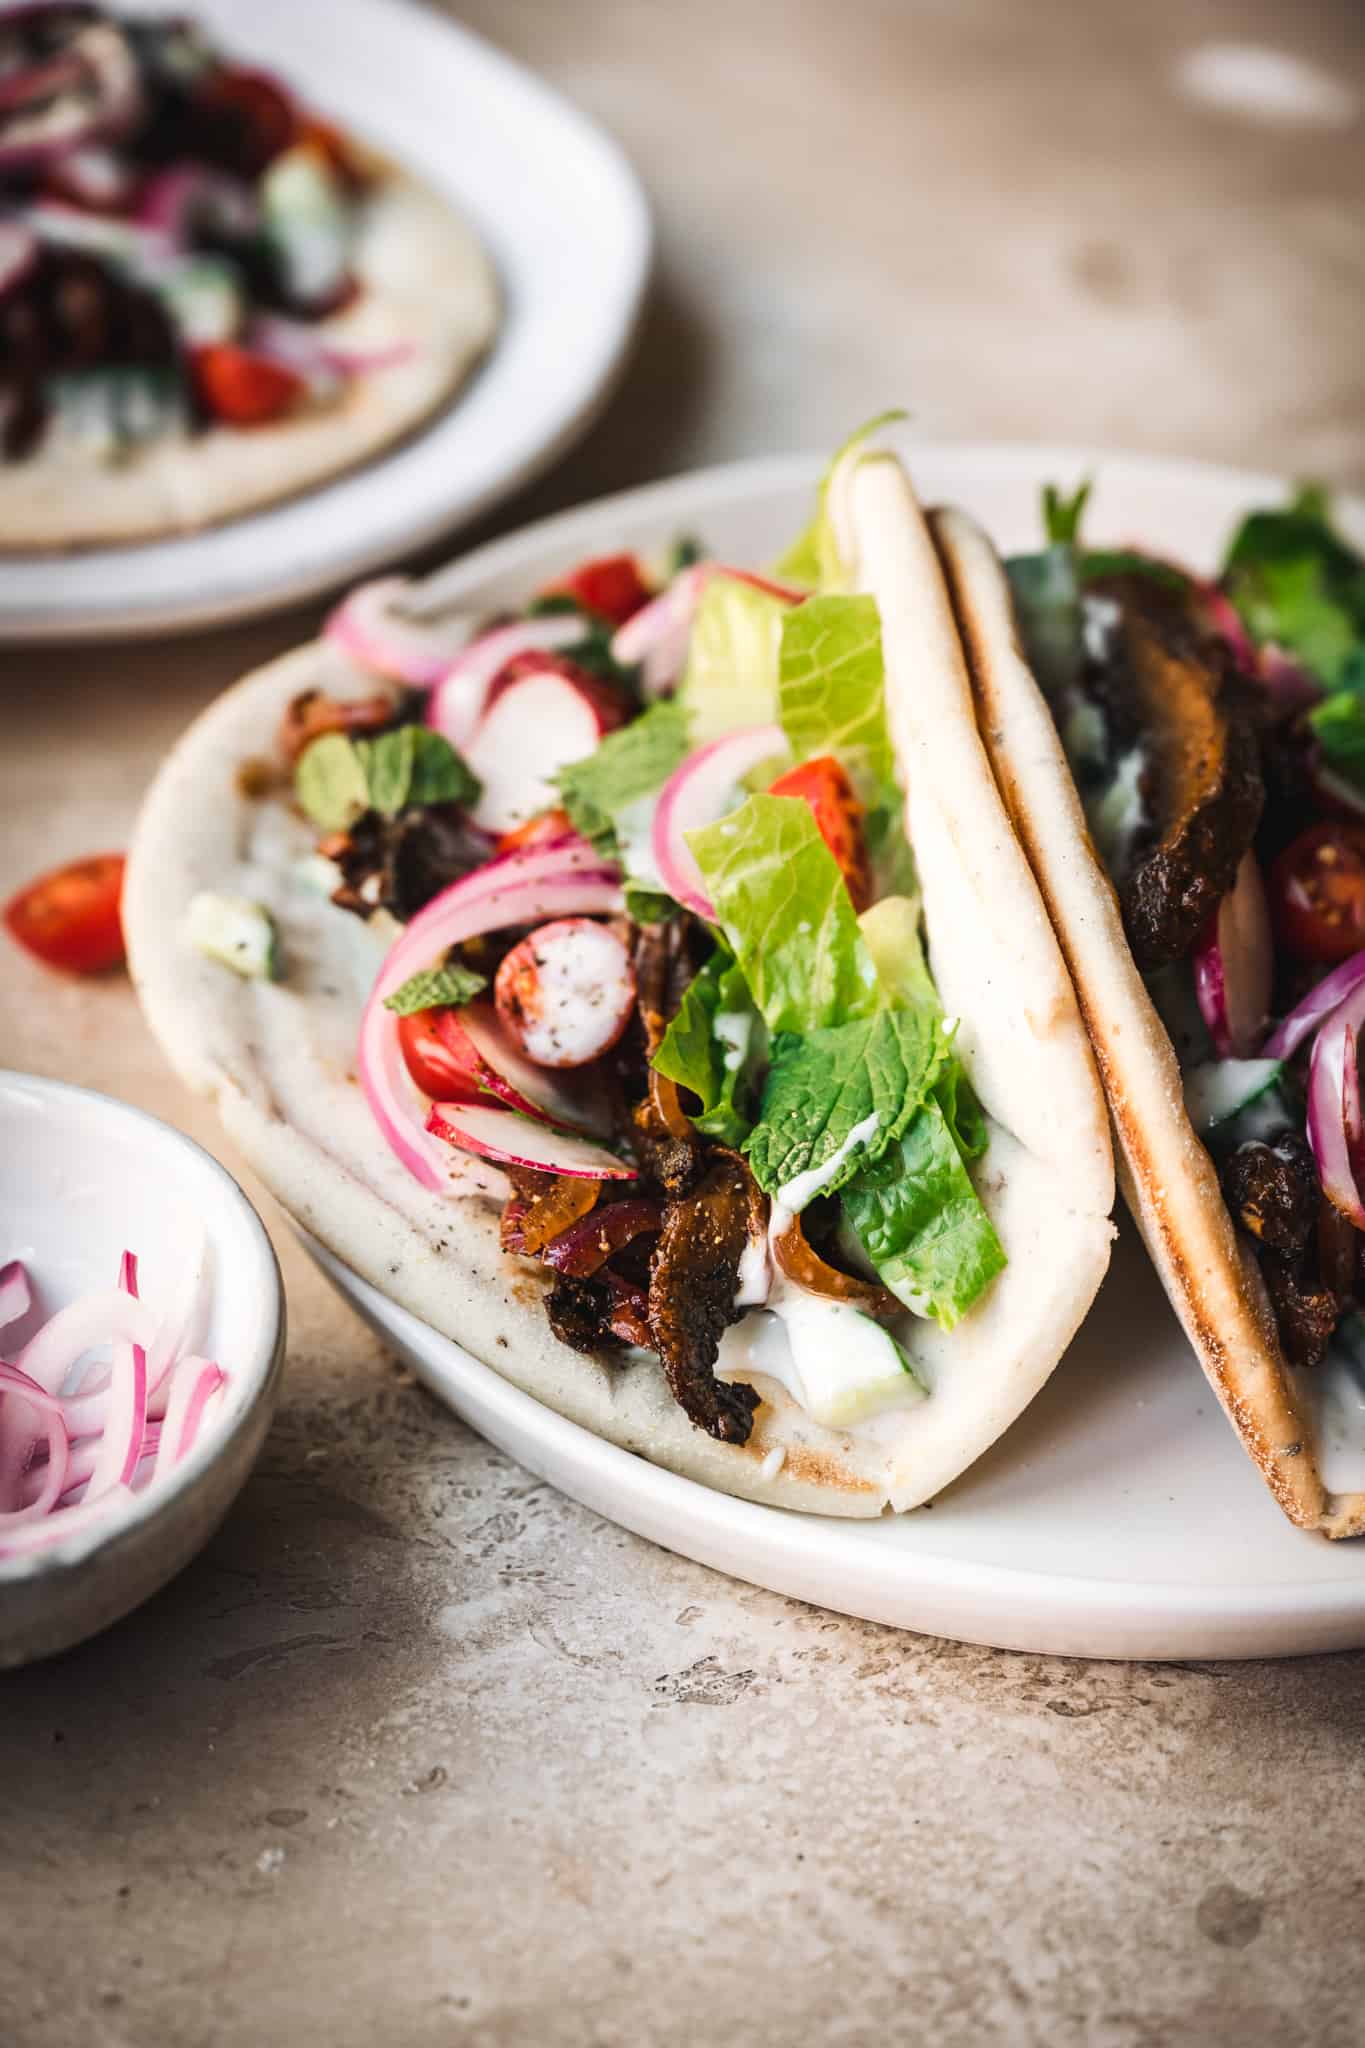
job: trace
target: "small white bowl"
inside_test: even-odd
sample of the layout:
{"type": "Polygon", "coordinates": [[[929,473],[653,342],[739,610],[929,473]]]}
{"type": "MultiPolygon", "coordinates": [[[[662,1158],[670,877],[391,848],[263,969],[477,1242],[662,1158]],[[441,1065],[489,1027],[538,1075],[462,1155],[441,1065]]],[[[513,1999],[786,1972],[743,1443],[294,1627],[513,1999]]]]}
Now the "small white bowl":
{"type": "Polygon", "coordinates": [[[114,1285],[125,1247],[138,1255],[140,1291],[153,1310],[174,1299],[188,1260],[204,1259],[202,1351],[229,1375],[220,1409],[169,1481],[106,1529],[96,1524],[32,1556],[0,1561],[0,1670],[73,1646],[126,1614],[166,1583],[208,1541],[244,1482],[264,1439],[276,1401],[285,1345],[285,1306],[278,1262],[260,1219],[228,1172],[190,1139],[144,1112],[85,1088],[0,1070],[0,1264],[21,1255],[28,1265],[42,1318],[85,1291],[114,1285]]]}

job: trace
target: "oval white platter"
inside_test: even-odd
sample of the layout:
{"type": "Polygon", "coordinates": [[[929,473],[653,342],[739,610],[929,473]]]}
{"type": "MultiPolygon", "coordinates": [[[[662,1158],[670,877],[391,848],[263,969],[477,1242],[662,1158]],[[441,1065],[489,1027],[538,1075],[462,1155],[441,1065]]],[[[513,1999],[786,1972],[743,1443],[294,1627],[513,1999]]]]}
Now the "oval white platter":
{"type": "MultiPolygon", "coordinates": [[[[653,1466],[559,1417],[385,1297],[307,1238],[317,1263],[392,1348],[473,1427],[534,1472],[603,1516],[678,1553],[768,1589],[883,1623],[1006,1648],[1097,1657],[1164,1658],[1273,1656],[1365,1646],[1365,1542],[1334,1545],[1289,1526],[1234,1439],[1126,1219],[1110,1273],[1088,1321],[1041,1396],[1002,1441],[927,1510],[868,1523],[799,1514],[738,1501],[653,1466]]],[[[923,445],[911,450],[911,468],[924,497],[964,504],[1008,550],[1038,544],[1040,485],[1096,477],[1086,531],[1098,542],[1141,541],[1199,569],[1210,569],[1241,510],[1283,496],[1282,481],[1196,465],[1058,448],[923,445]]],[[[802,458],[750,463],[670,481],[569,513],[484,548],[431,579],[451,604],[495,611],[584,554],[621,547],[660,548],[681,531],[695,532],[720,556],[755,563],[770,558],[803,520],[822,462],[802,458]]]]}
{"type": "MultiPolygon", "coordinates": [[[[353,471],[280,504],[196,534],[52,557],[0,556],[0,641],[108,638],[241,619],[303,600],[427,543],[477,514],[545,467],[585,430],[608,395],[634,335],[651,264],[652,228],[642,188],[622,152],[600,129],[536,77],[451,20],[400,0],[197,0],[194,12],[240,61],[276,71],[317,106],[448,194],[479,232],[495,263],[504,297],[503,324],[487,359],[443,411],[405,443],[353,471]]],[[[162,0],[122,0],[129,12],[165,13],[162,0]]]]}

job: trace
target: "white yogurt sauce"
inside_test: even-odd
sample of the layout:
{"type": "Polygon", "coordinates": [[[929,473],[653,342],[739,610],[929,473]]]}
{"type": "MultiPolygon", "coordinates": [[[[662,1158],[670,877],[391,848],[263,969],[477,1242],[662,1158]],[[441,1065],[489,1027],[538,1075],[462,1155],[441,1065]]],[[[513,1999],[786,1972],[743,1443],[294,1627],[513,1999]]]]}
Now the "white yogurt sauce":
{"type": "Polygon", "coordinates": [[[785,1211],[787,1219],[798,1213],[835,1178],[843,1165],[857,1147],[869,1141],[875,1133],[879,1122],[879,1114],[875,1111],[851,1129],[845,1139],[827,1159],[818,1166],[807,1169],[779,1188],[773,1219],[774,1229],[780,1229],[778,1214],[785,1211]]]}

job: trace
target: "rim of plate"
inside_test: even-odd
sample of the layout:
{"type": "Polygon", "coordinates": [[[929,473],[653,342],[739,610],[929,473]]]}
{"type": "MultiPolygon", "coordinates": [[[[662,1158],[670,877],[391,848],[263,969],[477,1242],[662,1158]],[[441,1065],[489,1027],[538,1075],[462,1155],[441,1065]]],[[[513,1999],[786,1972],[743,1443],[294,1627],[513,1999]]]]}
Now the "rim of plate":
{"type": "Polygon", "coordinates": [[[939,1550],[885,1552],[868,1534],[906,1519],[892,1516],[865,1523],[750,1502],[684,1477],[599,1437],[513,1385],[456,1343],[389,1299],[294,1223],[311,1257],[392,1341],[411,1327],[448,1357],[451,1377],[464,1382],[457,1396],[423,1358],[410,1337],[403,1352],[426,1383],[482,1435],[588,1509],[671,1551],[771,1591],[886,1624],[1030,1653],[1160,1661],[1192,1656],[1231,1658],[1310,1654],[1365,1645],[1365,1577],[1335,1585],[1289,1578],[1237,1588],[1180,1585],[1176,1581],[1105,1578],[983,1562],[939,1550]],[[844,1574],[838,1597],[810,1588],[815,1574],[828,1575],[832,1565],[844,1574]],[[1266,1630],[1295,1638],[1291,1646],[1269,1651],[1264,1645],[1266,1630]],[[1209,1611],[1215,1602],[1222,1645],[1209,1648],[1209,1611]],[[949,1613],[973,1602],[972,1626],[964,1628],[949,1613]],[[892,1616],[891,1604],[906,1610],[922,1601],[914,1620],[892,1616]],[[1046,1608],[1048,1623],[1032,1626],[1021,1616],[1046,1608]],[[753,1553],[763,1553],[762,1576],[751,1567],[753,1553]],[[893,1602],[886,1600],[887,1578],[897,1581],[893,1602]]]}
{"type": "MultiPolygon", "coordinates": [[[[51,555],[0,555],[0,643],[66,642],[200,628],[282,609],[361,576],[468,523],[547,468],[590,427],[612,394],[638,330],[653,265],[654,228],[644,186],[617,141],[554,87],[463,25],[404,0],[340,0],[329,10],[238,0],[200,0],[197,11],[231,48],[298,77],[310,46],[346,51],[341,71],[321,74],[317,102],[448,194],[490,250],[504,296],[502,323],[488,356],[440,412],[395,447],[296,496],[186,536],[51,555]],[[483,109],[493,155],[478,162],[429,141],[438,126],[434,95],[453,78],[467,107],[483,109]],[[397,45],[402,54],[375,106],[364,96],[374,77],[354,46],[397,45]],[[519,216],[503,197],[513,170],[523,181],[519,216]],[[536,151],[515,147],[513,136],[538,133],[536,151]],[[526,224],[528,203],[540,209],[535,239],[526,224]],[[421,81],[421,111],[405,95],[413,80],[421,81]],[[355,16],[348,39],[337,20],[355,16]],[[264,581],[261,564],[280,565],[264,581]]],[[[163,0],[124,0],[130,12],[164,12],[163,0]]]]}

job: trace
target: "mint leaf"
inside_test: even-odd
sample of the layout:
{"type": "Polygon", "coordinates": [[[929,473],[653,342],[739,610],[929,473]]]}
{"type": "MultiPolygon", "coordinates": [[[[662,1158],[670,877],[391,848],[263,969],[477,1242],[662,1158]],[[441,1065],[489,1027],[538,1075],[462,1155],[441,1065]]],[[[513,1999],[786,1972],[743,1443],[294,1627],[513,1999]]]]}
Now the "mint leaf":
{"type": "Polygon", "coordinates": [[[626,913],[633,922],[639,925],[660,924],[677,914],[679,907],[673,898],[627,876],[622,886],[626,913]]]}
{"type": "Polygon", "coordinates": [[[787,612],[782,622],[779,669],[778,716],[798,762],[832,753],[846,770],[865,804],[895,784],[895,766],[884,709],[884,669],[879,611],[872,596],[814,596],[787,612]]]}
{"type": "Polygon", "coordinates": [[[1231,541],[1222,582],[1253,638],[1262,643],[1271,641],[1291,652],[1331,690],[1349,680],[1357,647],[1365,638],[1365,561],[1331,528],[1327,496],[1320,488],[1306,487],[1285,507],[1255,511],[1246,518],[1231,541]]]}
{"type": "Polygon", "coordinates": [[[313,824],[323,833],[347,830],[370,805],[366,772],[352,741],[341,733],[331,733],[314,740],[301,755],[295,770],[295,798],[313,824]]]}
{"type": "Polygon", "coordinates": [[[1352,651],[1339,671],[1332,693],[1309,711],[1308,717],[1330,767],[1365,791],[1365,641],[1352,651]]]}
{"type": "Polygon", "coordinates": [[[445,738],[424,726],[409,724],[369,739],[354,740],[341,733],[326,734],[311,744],[300,758],[295,775],[295,797],[321,831],[345,830],[368,808],[392,818],[406,807],[442,803],[473,804],[480,793],[480,783],[445,738]]]}
{"type": "MultiPolygon", "coordinates": [[[[920,1106],[895,1145],[858,1173],[842,1192],[843,1209],[884,1283],[917,1312],[929,1315],[945,1329],[952,1329],[1007,1262],[1000,1240],[970,1180],[960,1140],[964,1090],[978,1118],[967,1084],[953,1064],[929,1100],[920,1106]]],[[[984,1145],[984,1125],[972,1140],[984,1145]]]]}
{"type": "Polygon", "coordinates": [[[727,946],[720,944],[688,987],[651,1063],[658,1071],[698,1096],[701,1111],[691,1118],[699,1132],[733,1148],[743,1144],[752,1126],[752,1076],[767,1043],[763,1024],[752,1005],[745,980],[727,946]]]}
{"type": "Polygon", "coordinates": [[[355,741],[355,750],[366,778],[370,807],[388,817],[396,817],[403,808],[449,802],[469,806],[477,800],[482,785],[443,736],[424,726],[410,723],[370,739],[355,741]]]}
{"type": "Polygon", "coordinates": [[[870,1014],[880,1001],[876,972],[863,941],[841,871],[821,836],[810,808],[802,799],[757,794],[715,824],[687,833],[720,925],[740,965],[757,1008],[773,1032],[810,1031],[870,1014]]]}
{"type": "Polygon", "coordinates": [[[882,1009],[874,1016],[801,1035],[783,1034],[775,1039],[758,1122],[745,1148],[759,1185],[776,1198],[799,1176],[826,1171],[814,1193],[828,1194],[840,1188],[896,1141],[931,1091],[950,1056],[950,1043],[935,1008],[925,1005],[911,1010],[882,1009]],[[854,1132],[870,1125],[865,1134],[850,1145],[854,1132]]]}
{"type": "Polygon", "coordinates": [[[629,804],[658,792],[689,751],[687,716],[680,704],[672,700],[655,704],[640,717],[604,737],[592,754],[559,770],[556,780],[563,804],[575,829],[607,856],[614,857],[618,851],[613,821],[629,804]]]}
{"type": "Polygon", "coordinates": [[[467,1003],[488,986],[486,977],[457,962],[416,973],[385,999],[385,1006],[401,1017],[436,1007],[458,1007],[467,1003]]]}

